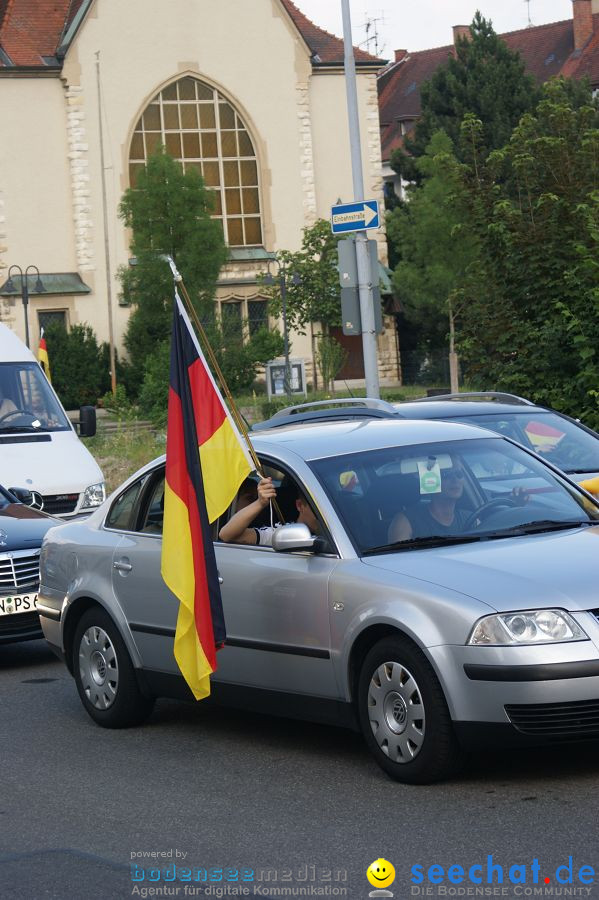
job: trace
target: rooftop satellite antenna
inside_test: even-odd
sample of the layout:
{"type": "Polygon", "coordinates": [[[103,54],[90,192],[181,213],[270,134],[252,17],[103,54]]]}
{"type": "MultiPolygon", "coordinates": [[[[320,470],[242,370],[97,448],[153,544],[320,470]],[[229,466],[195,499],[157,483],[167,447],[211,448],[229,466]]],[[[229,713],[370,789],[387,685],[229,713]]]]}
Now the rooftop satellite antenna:
{"type": "Polygon", "coordinates": [[[365,23],[360,27],[365,29],[365,39],[357,45],[371,53],[376,56],[383,52],[385,44],[380,41],[378,26],[385,23],[384,11],[381,11],[379,16],[375,18],[367,17],[365,23]]]}

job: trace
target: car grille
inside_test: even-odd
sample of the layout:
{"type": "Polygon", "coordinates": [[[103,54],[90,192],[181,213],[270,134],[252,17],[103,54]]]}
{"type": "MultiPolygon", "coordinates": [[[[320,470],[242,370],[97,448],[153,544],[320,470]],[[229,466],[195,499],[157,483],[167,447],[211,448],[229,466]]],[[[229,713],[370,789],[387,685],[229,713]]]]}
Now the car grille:
{"type": "Polygon", "coordinates": [[[0,616],[0,641],[7,640],[14,636],[24,637],[42,634],[38,612],[28,612],[12,615],[4,616],[0,616]]]}
{"type": "Polygon", "coordinates": [[[39,581],[39,557],[40,553],[39,549],[34,551],[27,550],[23,551],[14,551],[9,554],[0,554],[0,594],[9,594],[22,591],[27,588],[37,588],[39,581]]]}
{"type": "Polygon", "coordinates": [[[58,495],[44,495],[43,500],[44,504],[43,509],[45,513],[57,515],[72,513],[76,508],[79,498],[79,494],[60,494],[58,495]]]}
{"type": "Polygon", "coordinates": [[[511,722],[517,730],[525,734],[538,736],[589,737],[599,737],[599,700],[588,700],[559,703],[528,705],[506,705],[505,710],[511,722]]]}

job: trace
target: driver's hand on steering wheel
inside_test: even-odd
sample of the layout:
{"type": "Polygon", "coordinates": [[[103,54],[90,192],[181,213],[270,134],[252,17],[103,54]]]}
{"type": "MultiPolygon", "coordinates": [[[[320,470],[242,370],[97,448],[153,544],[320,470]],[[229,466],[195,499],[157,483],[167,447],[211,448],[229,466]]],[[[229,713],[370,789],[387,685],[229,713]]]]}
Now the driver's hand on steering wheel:
{"type": "Polygon", "coordinates": [[[526,488],[520,487],[513,488],[510,496],[516,506],[523,506],[528,503],[530,499],[530,493],[526,488]]]}

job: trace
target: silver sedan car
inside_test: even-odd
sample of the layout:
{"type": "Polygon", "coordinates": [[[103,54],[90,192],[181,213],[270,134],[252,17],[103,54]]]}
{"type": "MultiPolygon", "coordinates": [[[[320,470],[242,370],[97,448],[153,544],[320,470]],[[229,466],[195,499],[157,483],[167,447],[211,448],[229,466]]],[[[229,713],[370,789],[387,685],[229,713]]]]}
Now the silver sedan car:
{"type": "MultiPolygon", "coordinates": [[[[599,738],[599,603],[597,599],[598,503],[557,470],[509,439],[468,425],[370,418],[367,412],[361,418],[275,426],[258,433],[253,441],[266,475],[272,477],[284,519],[292,523],[298,491],[311,503],[320,527],[314,536],[303,523],[276,527],[271,546],[219,542],[218,530],[242,501],[242,490],[225,517],[213,527],[228,637],[212,681],[212,699],[238,707],[361,729],[374,758],[392,778],[420,784],[449,776],[467,748],[502,742],[512,745],[599,738]]],[[[140,723],[150,714],[155,697],[192,697],[177,668],[172,647],[179,604],[160,578],[165,459],[158,459],[134,475],[87,520],[52,528],[43,543],[38,608],[45,636],[73,674],[84,708],[100,726],[122,727],[140,723]]],[[[254,523],[258,529],[271,521],[268,507],[254,523]]]]}

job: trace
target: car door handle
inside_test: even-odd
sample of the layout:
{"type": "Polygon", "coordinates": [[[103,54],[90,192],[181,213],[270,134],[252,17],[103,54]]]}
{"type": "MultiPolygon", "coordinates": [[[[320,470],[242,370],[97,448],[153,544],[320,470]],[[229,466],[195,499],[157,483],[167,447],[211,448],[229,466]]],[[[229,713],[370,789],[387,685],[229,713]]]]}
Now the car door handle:
{"type": "Polygon", "coordinates": [[[223,579],[219,572],[218,574],[218,581],[219,585],[223,583],[223,579]]]}
{"type": "Polygon", "coordinates": [[[119,571],[128,572],[132,571],[132,565],[128,563],[124,562],[113,562],[113,568],[119,571]]]}

